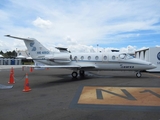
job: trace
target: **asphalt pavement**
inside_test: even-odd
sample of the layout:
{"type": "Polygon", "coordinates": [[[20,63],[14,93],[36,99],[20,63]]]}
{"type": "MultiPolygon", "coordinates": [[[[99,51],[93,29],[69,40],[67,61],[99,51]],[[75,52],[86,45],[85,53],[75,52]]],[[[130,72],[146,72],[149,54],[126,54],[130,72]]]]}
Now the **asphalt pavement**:
{"type": "Polygon", "coordinates": [[[8,89],[0,89],[0,120],[37,120],[35,119],[44,120],[125,120],[160,120],[160,73],[149,73],[143,72],[141,78],[137,78],[134,72],[112,71],[86,72],[86,77],[80,77],[79,75],[77,79],[73,79],[71,75],[72,70],[62,69],[54,69],[34,70],[31,73],[29,69],[22,71],[22,69],[14,69],[14,77],[15,83],[12,88],[10,88],[11,84],[8,84],[10,72],[10,70],[6,70],[0,71],[0,85],[8,87],[8,89]],[[23,92],[26,77],[26,73],[28,74],[29,84],[31,91],[27,92],[23,92]]]}

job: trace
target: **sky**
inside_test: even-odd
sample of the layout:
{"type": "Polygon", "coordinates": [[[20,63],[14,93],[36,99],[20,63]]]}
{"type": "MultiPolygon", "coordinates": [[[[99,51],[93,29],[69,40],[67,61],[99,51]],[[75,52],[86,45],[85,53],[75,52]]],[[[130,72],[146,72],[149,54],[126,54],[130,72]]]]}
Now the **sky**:
{"type": "Polygon", "coordinates": [[[54,51],[54,47],[67,47],[70,51],[75,52],[91,52],[99,50],[104,51],[108,49],[119,49],[123,51],[134,51],[140,49],[151,47],[160,47],[160,0],[94,0],[30,0],[1,0],[0,5],[0,50],[4,51],[15,50],[25,50],[26,48],[23,41],[18,40],[5,37],[3,35],[10,35],[22,37],[27,38],[27,37],[34,38],[41,42],[47,48],[54,51]]]}

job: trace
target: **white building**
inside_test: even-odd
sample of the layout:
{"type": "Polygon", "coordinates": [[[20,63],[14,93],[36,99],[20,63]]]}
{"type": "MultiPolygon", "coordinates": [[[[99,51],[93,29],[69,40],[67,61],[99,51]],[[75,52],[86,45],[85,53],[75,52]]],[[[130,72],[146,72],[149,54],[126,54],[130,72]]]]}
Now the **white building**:
{"type": "Polygon", "coordinates": [[[17,59],[9,58],[0,58],[0,65],[21,65],[22,64],[21,59],[17,59]]]}
{"type": "Polygon", "coordinates": [[[17,57],[15,58],[26,59],[32,59],[30,56],[28,51],[26,50],[18,50],[17,53],[17,57]]]}
{"type": "Polygon", "coordinates": [[[148,61],[156,65],[157,67],[157,68],[149,70],[147,71],[156,72],[160,72],[160,47],[151,47],[149,48],[140,50],[135,52],[136,59],[137,58],[141,59],[147,61],[148,61]]]}
{"type": "Polygon", "coordinates": [[[0,53],[0,58],[4,58],[3,57],[0,53]]]}

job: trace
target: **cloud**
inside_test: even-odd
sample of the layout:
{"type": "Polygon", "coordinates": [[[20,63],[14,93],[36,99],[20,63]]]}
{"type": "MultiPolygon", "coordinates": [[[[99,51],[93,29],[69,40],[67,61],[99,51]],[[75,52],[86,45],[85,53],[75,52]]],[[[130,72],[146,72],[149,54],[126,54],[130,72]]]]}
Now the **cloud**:
{"type": "Polygon", "coordinates": [[[33,21],[33,25],[37,27],[44,28],[51,28],[52,24],[53,23],[49,20],[45,20],[39,17],[37,19],[33,21]]]}
{"type": "Polygon", "coordinates": [[[2,16],[4,17],[0,17],[0,21],[3,22],[1,21],[5,22],[3,21],[8,20],[8,16],[7,13],[1,10],[0,11],[0,16],[2,16]]]}
{"type": "Polygon", "coordinates": [[[135,53],[135,52],[137,48],[138,47],[134,46],[128,45],[125,49],[124,47],[119,50],[122,52],[131,53],[135,53]]]}
{"type": "MultiPolygon", "coordinates": [[[[0,20],[1,24],[0,28],[0,32],[2,35],[7,34],[11,34],[16,36],[25,37],[32,37],[38,40],[43,44],[49,48],[59,45],[66,47],[68,47],[74,51],[78,51],[76,49],[80,51],[97,51],[95,45],[100,44],[104,46],[102,50],[107,47],[111,47],[120,49],[123,48],[127,50],[128,45],[133,46],[133,49],[137,49],[147,45],[146,44],[154,46],[158,44],[158,39],[154,40],[155,44],[152,42],[156,35],[160,35],[160,25],[156,23],[160,23],[160,13],[159,15],[160,7],[159,8],[160,3],[159,0],[149,1],[142,0],[126,1],[116,0],[118,1],[106,0],[96,0],[92,1],[88,0],[74,1],[67,1],[63,0],[59,1],[55,0],[48,0],[47,2],[43,0],[35,1],[28,0],[24,3],[18,0],[10,1],[0,11],[1,19],[0,20]],[[148,38],[153,38],[149,40],[148,38]]],[[[8,48],[18,47],[17,41],[12,41],[14,44],[12,45],[2,46],[3,49],[8,48]]],[[[1,41],[11,42],[10,39],[0,36],[1,41]]],[[[24,47],[24,44],[19,46],[24,47]]],[[[0,44],[6,44],[3,42],[0,44]]]]}
{"type": "Polygon", "coordinates": [[[77,45],[79,43],[75,40],[71,39],[70,35],[69,37],[68,35],[66,38],[67,45],[77,45]]]}

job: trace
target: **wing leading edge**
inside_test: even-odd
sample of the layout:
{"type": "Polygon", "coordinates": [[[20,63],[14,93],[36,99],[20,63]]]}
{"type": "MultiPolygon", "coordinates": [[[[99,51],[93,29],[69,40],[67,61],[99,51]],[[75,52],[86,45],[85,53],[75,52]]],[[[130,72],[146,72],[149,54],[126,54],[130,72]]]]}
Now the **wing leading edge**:
{"type": "Polygon", "coordinates": [[[43,65],[45,66],[34,66],[34,67],[47,68],[69,68],[67,69],[72,68],[70,69],[74,68],[81,69],[86,68],[86,69],[90,68],[94,68],[93,69],[97,67],[93,66],[87,66],[73,65],[56,65],[52,66],[48,65],[43,65]]]}

